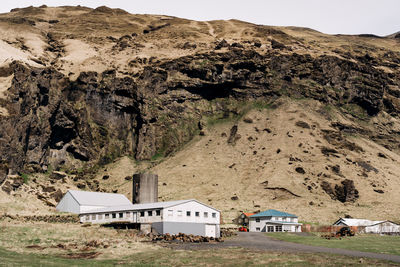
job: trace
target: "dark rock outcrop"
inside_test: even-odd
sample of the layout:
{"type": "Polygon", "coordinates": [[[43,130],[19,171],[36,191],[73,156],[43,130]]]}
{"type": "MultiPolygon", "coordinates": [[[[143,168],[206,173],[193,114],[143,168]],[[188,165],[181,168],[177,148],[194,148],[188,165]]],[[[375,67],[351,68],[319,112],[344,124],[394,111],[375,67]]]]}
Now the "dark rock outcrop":
{"type": "Polygon", "coordinates": [[[354,202],[359,198],[359,194],[357,189],[355,188],[354,183],[352,180],[346,179],[341,182],[341,185],[335,185],[334,189],[333,191],[332,185],[325,181],[324,180],[321,184],[321,188],[334,200],[338,200],[341,202],[354,202]]]}
{"type": "MultiPolygon", "coordinates": [[[[202,108],[196,103],[230,97],[242,101],[262,100],[270,101],[284,95],[291,97],[306,97],[339,106],[356,105],[372,117],[382,110],[396,116],[399,111],[397,90],[389,90],[400,85],[400,77],[391,76],[359,58],[358,64],[346,59],[326,55],[318,56],[292,54],[283,54],[279,51],[272,50],[263,55],[251,49],[237,46],[224,52],[213,52],[191,55],[163,61],[152,61],[139,73],[118,77],[115,70],[106,71],[102,73],[82,72],[75,82],[51,68],[33,68],[15,62],[9,68],[14,77],[8,92],[9,100],[1,102],[12,115],[0,118],[0,151],[6,151],[0,155],[0,162],[4,162],[14,172],[21,170],[28,172],[46,171],[49,166],[55,167],[64,165],[71,169],[78,168],[79,162],[89,167],[98,164],[107,164],[122,155],[131,155],[140,160],[150,159],[157,154],[168,155],[198,134],[198,125],[203,117],[218,114],[238,116],[237,109],[224,105],[217,105],[212,109],[202,108]]],[[[348,141],[337,131],[326,131],[325,138],[335,147],[357,151],[361,148],[348,141]]],[[[233,145],[238,135],[232,132],[229,141],[233,145]]],[[[332,151],[321,151],[327,155],[337,154],[332,151]]],[[[308,128],[304,122],[299,127],[308,128]]],[[[218,44],[225,48],[225,41],[218,44]]]]}

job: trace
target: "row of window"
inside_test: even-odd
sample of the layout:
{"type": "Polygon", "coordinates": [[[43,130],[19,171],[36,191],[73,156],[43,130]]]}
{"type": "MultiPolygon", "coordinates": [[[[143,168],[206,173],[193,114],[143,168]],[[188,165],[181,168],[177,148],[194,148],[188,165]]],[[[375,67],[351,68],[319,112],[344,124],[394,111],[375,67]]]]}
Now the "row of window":
{"type": "MultiPolygon", "coordinates": [[[[282,232],[282,226],[280,225],[276,225],[278,226],[267,226],[267,232],[282,232]]],[[[260,231],[260,228],[258,227],[256,227],[256,231],[260,231]]]]}
{"type": "MultiPolygon", "coordinates": [[[[109,219],[124,218],[124,214],[126,219],[131,217],[131,212],[125,212],[127,213],[120,212],[118,213],[108,213],[104,214],[104,219],[109,219]]],[[[157,216],[161,216],[161,210],[150,210],[148,211],[140,211],[140,217],[144,217],[146,216],[146,212],[148,217],[157,216]]],[[[103,214],[99,214],[97,215],[86,215],[85,218],[86,221],[93,220],[103,220],[103,214]]],[[[177,212],[177,216],[179,217],[183,216],[183,211],[179,210],[177,212]]],[[[191,217],[192,216],[192,212],[190,211],[186,211],[186,215],[187,217],[191,217]]],[[[209,213],[207,212],[203,212],[203,216],[204,218],[208,218],[209,217],[209,213]]],[[[173,216],[174,212],[173,210],[168,210],[168,216],[173,216]]],[[[196,211],[197,212],[194,212],[195,217],[200,217],[200,212],[196,211]]],[[[212,218],[216,218],[216,213],[214,212],[210,214],[212,218]]]]}
{"type": "MultiPolygon", "coordinates": [[[[108,213],[104,214],[104,219],[108,219],[113,218],[111,219],[121,218],[130,218],[131,216],[131,212],[125,212],[127,213],[120,212],[118,213],[108,213]]],[[[100,214],[96,215],[87,215],[85,216],[85,220],[103,220],[103,214],[100,214]]],[[[156,217],[161,215],[161,210],[156,210],[154,211],[147,211],[147,215],[149,216],[153,216],[154,213],[156,217]]],[[[140,217],[145,217],[145,211],[141,211],[140,213],[140,217]]]]}
{"type": "MultiPolygon", "coordinates": [[[[147,211],[147,216],[152,217],[154,213],[155,213],[155,216],[160,216],[161,214],[161,210],[155,210],[155,212],[153,210],[149,210],[151,211],[147,211]]],[[[141,211],[140,213],[140,217],[145,217],[145,211],[141,211]]]]}
{"type": "MultiPolygon", "coordinates": [[[[183,211],[182,210],[178,210],[177,212],[177,216],[180,217],[184,216],[183,215],[183,211]]],[[[174,210],[168,210],[168,216],[170,216],[170,217],[174,215],[174,210]]],[[[190,211],[186,211],[186,217],[190,217],[192,216],[192,212],[190,211]]],[[[209,217],[209,213],[207,212],[203,212],[203,216],[204,218],[208,218],[209,217]]],[[[194,212],[195,217],[200,217],[200,212],[196,211],[197,212],[194,212]]],[[[216,218],[216,213],[214,212],[210,214],[212,218],[216,218]]]]}
{"type": "MultiPolygon", "coordinates": [[[[110,213],[104,214],[104,219],[108,219],[113,218],[113,219],[118,218],[124,218],[124,213],[122,212],[118,213],[110,213]]],[[[97,215],[87,215],[85,216],[85,220],[102,220],[103,218],[103,214],[99,214],[97,215]]],[[[126,219],[127,218],[130,218],[130,212],[129,212],[125,214],[126,219]]]]}

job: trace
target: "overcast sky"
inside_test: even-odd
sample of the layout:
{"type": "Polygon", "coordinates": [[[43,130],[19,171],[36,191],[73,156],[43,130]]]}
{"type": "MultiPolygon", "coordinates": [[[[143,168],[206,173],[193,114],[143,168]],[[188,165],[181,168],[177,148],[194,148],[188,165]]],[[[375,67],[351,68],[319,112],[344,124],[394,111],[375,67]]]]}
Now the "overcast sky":
{"type": "Polygon", "coordinates": [[[38,6],[45,4],[49,6],[70,5],[79,5],[91,7],[97,7],[102,5],[121,8],[131,13],[140,14],[162,14],[197,20],[237,19],[264,25],[295,26],[309,27],[325,33],[334,34],[338,33],[349,34],[370,33],[380,35],[386,35],[400,31],[400,0],[240,0],[139,0],[110,0],[106,1],[90,0],[83,1],[79,0],[0,0],[0,12],[4,13],[15,7],[38,6]]]}

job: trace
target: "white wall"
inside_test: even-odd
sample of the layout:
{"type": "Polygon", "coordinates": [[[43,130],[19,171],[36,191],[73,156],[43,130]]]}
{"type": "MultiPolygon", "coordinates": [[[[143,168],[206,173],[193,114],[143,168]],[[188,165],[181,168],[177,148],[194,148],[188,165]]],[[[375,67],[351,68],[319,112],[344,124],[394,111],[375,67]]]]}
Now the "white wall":
{"type": "Polygon", "coordinates": [[[163,217],[163,210],[161,209],[154,209],[152,210],[141,210],[137,211],[138,220],[136,221],[139,223],[146,223],[161,222],[163,217]],[[157,210],[161,211],[160,212],[160,215],[157,215],[157,210]],[[140,213],[144,212],[144,216],[140,216],[143,215],[140,213]],[[151,216],[149,215],[149,211],[151,211],[151,216]]]}
{"type": "Polygon", "coordinates": [[[282,217],[257,217],[253,218],[249,218],[249,231],[252,232],[258,232],[256,228],[259,228],[259,232],[267,232],[267,227],[269,226],[273,226],[275,232],[275,226],[280,225],[282,226],[282,231],[295,232],[301,232],[301,227],[297,227],[297,225],[285,224],[279,224],[279,221],[283,221],[289,222],[288,218],[290,218],[290,222],[296,224],[298,223],[298,219],[289,217],[288,217],[285,221],[282,217]],[[260,219],[258,223],[256,219],[260,219]],[[275,222],[273,221],[277,221],[276,223],[272,223],[270,222],[275,222]]]}
{"type": "Polygon", "coordinates": [[[99,224],[115,222],[134,222],[133,212],[129,211],[122,211],[120,212],[110,212],[102,213],[84,214],[80,215],[80,222],[85,223],[90,223],[99,224]],[[115,214],[117,218],[112,218],[113,214],[115,214]],[[121,213],[122,213],[122,217],[121,219],[119,215],[121,213]],[[108,218],[106,218],[106,214],[108,214],[108,218]],[[95,218],[92,217],[95,216],[95,218]],[[129,212],[129,217],[128,215],[129,212]]]}
{"type": "Polygon", "coordinates": [[[60,211],[61,212],[68,212],[78,214],[81,212],[80,209],[80,207],[78,203],[72,196],[70,192],[67,192],[56,206],[56,210],[60,211]]]}
{"type": "Polygon", "coordinates": [[[400,233],[400,226],[390,222],[384,222],[373,226],[369,226],[365,227],[365,232],[368,233],[400,233]]]}
{"type": "MultiPolygon", "coordinates": [[[[141,223],[170,222],[187,222],[196,223],[215,224],[219,225],[220,221],[220,212],[216,210],[201,204],[195,201],[191,201],[186,203],[168,208],[160,209],[142,210],[128,211],[100,213],[86,214],[80,216],[80,221],[83,222],[97,223],[101,224],[103,223],[118,222],[125,221],[123,222],[141,223]],[[137,220],[134,222],[134,213],[136,213],[137,220]],[[112,213],[116,213],[116,218],[112,218],[112,213]],[[119,213],[123,213],[123,217],[119,218],[119,213]],[[105,214],[109,214],[109,218],[107,220],[105,214]],[[160,215],[157,215],[157,210],[160,210],[160,215]],[[152,212],[152,216],[148,215],[150,210],[152,212]],[[190,211],[190,216],[186,216],[188,211],[190,211]],[[195,216],[197,211],[200,216],[195,216]],[[144,212],[144,216],[141,216],[141,212],[144,212]],[[94,220],[92,216],[96,216],[94,220]],[[126,214],[129,213],[129,218],[126,214]],[[212,216],[214,212],[215,217],[212,216]],[[207,218],[205,215],[207,212],[207,218]]],[[[84,208],[90,208],[89,206],[84,208]]]]}
{"type": "Polygon", "coordinates": [[[163,220],[167,222],[188,222],[199,223],[220,224],[220,212],[207,206],[201,204],[195,201],[192,201],[175,206],[167,208],[164,208],[163,213],[163,220]],[[188,211],[190,211],[190,216],[186,216],[188,211]],[[200,216],[196,216],[196,212],[198,212],[200,216]],[[213,212],[216,215],[213,218],[213,212]],[[207,216],[204,214],[207,213],[207,216]]]}

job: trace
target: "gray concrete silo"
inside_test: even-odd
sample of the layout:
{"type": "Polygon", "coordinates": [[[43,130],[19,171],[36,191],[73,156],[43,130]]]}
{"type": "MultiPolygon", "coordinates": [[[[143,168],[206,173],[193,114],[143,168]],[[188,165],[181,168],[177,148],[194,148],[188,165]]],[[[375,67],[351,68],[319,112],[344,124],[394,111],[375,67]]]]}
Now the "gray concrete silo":
{"type": "Polygon", "coordinates": [[[158,175],[154,174],[141,173],[143,174],[134,174],[133,177],[132,204],[139,204],[157,202],[158,200],[158,175]]]}

